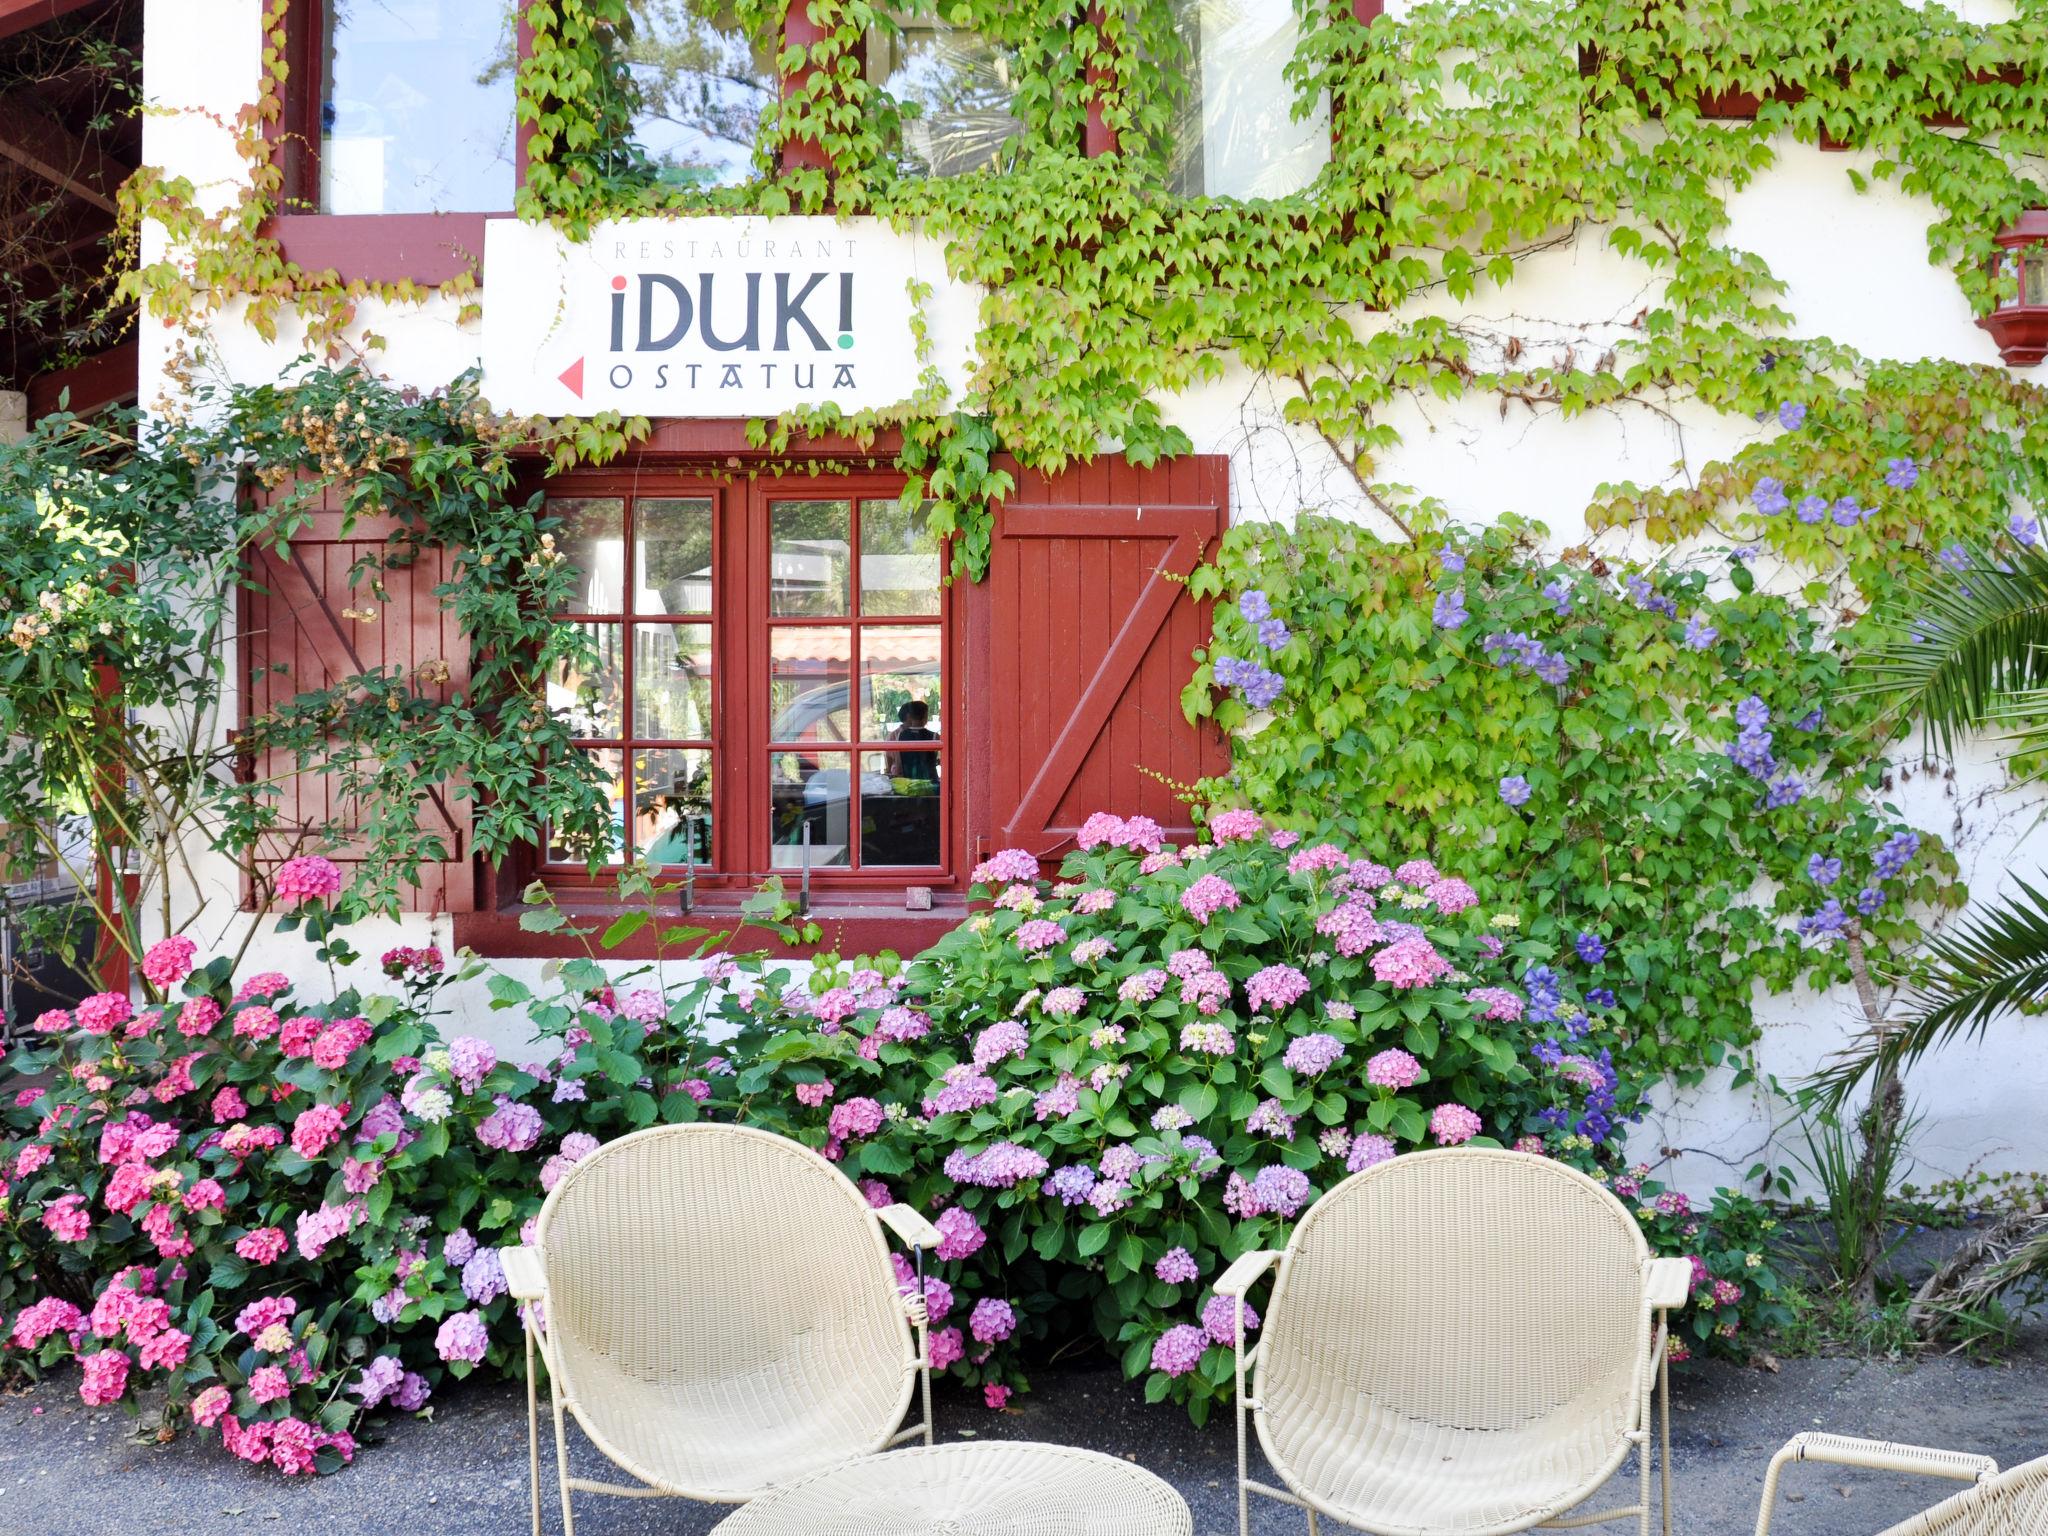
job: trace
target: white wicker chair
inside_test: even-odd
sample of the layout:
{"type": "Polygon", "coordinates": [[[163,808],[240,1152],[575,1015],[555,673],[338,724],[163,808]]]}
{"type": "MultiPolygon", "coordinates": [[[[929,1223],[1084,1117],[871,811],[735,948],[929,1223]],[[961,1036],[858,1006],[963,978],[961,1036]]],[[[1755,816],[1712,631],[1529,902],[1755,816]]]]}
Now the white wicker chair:
{"type": "Polygon", "coordinates": [[[572,1490],[738,1504],[793,1479],[931,1431],[927,1323],[921,1297],[904,1297],[892,1269],[883,1224],[920,1252],[939,1243],[940,1233],[906,1205],[875,1212],[852,1182],[808,1147],[757,1129],[703,1124],[649,1129],[610,1142],[571,1168],[542,1205],[533,1246],[500,1250],[510,1289],[526,1314],[532,1529],[541,1530],[536,1343],[548,1369],[564,1533],[573,1536],[572,1490]],[[604,1455],[645,1487],[593,1482],[569,1475],[564,1410],[604,1455]],[[924,1423],[898,1431],[920,1378],[924,1423]]]}
{"type": "MultiPolygon", "coordinates": [[[[1408,1153],[1348,1178],[1324,1195],[1297,1225],[1285,1250],[1246,1253],[1216,1283],[1238,1305],[1237,1397],[1240,1531],[1248,1536],[1250,1492],[1303,1506],[1313,1536],[1323,1515],[1381,1536],[1500,1536],[1544,1524],[1582,1526],[1633,1516],[1648,1536],[1650,1507],[1650,1395],[1665,1366],[1665,1313],[1690,1293],[1690,1264],[1652,1258],[1634,1216],[1601,1184],[1561,1164],[1530,1154],[1466,1148],[1408,1153]],[[1560,1519],[1599,1489],[1633,1451],[1640,1459],[1640,1500],[1628,1506],[1560,1519]],[[1244,1294],[1277,1260],[1279,1267],[1256,1348],[1245,1349],[1244,1294]],[[1249,1478],[1246,1415],[1284,1486],[1279,1489],[1249,1478]]],[[[1662,1515],[1670,1536],[1668,1399],[1663,1409],[1662,1515]]]]}
{"type": "Polygon", "coordinates": [[[1757,1536],[1768,1536],[1783,1466],[1792,1461],[1812,1461],[1971,1482],[1975,1485],[1886,1530],[1879,1536],[2048,1536],[2048,1456],[2030,1461],[2001,1474],[1994,1460],[1984,1456],[1818,1433],[1798,1434],[1774,1456],[1767,1472],[1756,1529],[1757,1536]]]}

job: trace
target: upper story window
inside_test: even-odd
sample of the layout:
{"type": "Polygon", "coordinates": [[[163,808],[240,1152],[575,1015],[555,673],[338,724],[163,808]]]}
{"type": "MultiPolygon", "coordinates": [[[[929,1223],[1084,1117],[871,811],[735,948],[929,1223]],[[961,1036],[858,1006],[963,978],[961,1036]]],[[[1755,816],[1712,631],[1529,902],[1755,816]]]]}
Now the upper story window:
{"type": "Polygon", "coordinates": [[[737,19],[732,5],[713,0],[630,0],[631,28],[625,50],[642,100],[633,121],[633,137],[659,167],[663,179],[678,185],[717,186],[741,182],[749,176],[761,115],[777,98],[778,83],[772,51],[757,45],[737,19]]]}
{"type": "Polygon", "coordinates": [[[994,163],[1005,143],[1023,131],[1013,108],[1016,91],[1016,62],[1013,54],[975,31],[925,16],[897,16],[891,25],[872,28],[866,42],[867,79],[906,107],[902,152],[908,170],[920,175],[951,176],[994,163]]]}
{"type": "Polygon", "coordinates": [[[1174,0],[1175,29],[1182,46],[1186,90],[1176,105],[1170,166],[1173,190],[1187,196],[1225,196],[1243,199],[1282,197],[1298,193],[1312,183],[1329,159],[1331,127],[1328,101],[1320,101],[1307,117],[1294,116],[1295,88],[1284,74],[1297,49],[1300,31],[1294,0],[1174,0]]]}
{"type": "Polygon", "coordinates": [[[517,0],[321,0],[319,14],[318,205],[321,212],[344,214],[504,211],[513,205],[516,175],[515,84],[517,0]]]}

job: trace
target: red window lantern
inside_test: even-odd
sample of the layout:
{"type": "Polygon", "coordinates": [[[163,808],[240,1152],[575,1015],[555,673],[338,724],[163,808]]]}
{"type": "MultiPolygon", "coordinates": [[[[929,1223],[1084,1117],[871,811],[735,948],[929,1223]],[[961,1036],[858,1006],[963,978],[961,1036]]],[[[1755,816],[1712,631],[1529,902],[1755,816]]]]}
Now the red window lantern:
{"type": "Polygon", "coordinates": [[[1994,237],[1999,249],[1994,268],[2003,280],[1995,309],[1977,322],[1990,333],[2008,367],[2031,367],[2048,358],[2048,209],[2030,209],[2021,213],[2015,223],[1994,237]]]}

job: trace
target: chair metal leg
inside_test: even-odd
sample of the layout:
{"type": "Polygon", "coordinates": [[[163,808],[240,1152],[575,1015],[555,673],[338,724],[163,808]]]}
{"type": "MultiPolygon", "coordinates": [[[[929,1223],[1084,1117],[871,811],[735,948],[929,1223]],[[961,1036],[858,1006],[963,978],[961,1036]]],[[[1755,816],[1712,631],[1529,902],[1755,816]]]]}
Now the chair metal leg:
{"type": "Polygon", "coordinates": [[[1310,1507],[1306,1512],[1310,1536],[1320,1536],[1321,1529],[1317,1512],[1310,1507]]]}
{"type": "Polygon", "coordinates": [[[552,1402],[559,1490],[563,1521],[563,1536],[574,1536],[573,1518],[563,1408],[559,1388],[553,1373],[550,1372],[550,1393],[552,1402]]]}

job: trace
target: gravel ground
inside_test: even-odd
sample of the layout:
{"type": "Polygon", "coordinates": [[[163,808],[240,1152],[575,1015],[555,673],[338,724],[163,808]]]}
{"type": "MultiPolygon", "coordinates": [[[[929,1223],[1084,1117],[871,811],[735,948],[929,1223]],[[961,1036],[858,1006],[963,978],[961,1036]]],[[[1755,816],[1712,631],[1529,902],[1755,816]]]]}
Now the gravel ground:
{"type": "MultiPolygon", "coordinates": [[[[391,1422],[350,1469],[330,1478],[295,1483],[233,1462],[209,1436],[187,1435],[165,1448],[140,1442],[126,1417],[82,1407],[69,1372],[20,1395],[0,1398],[0,1533],[10,1536],[243,1536],[293,1528],[352,1536],[513,1536],[528,1529],[523,1392],[504,1383],[452,1391],[432,1420],[391,1422]]],[[[1777,1374],[1710,1364],[1681,1371],[1674,1394],[1674,1503],[1682,1536],[1741,1536],[1753,1527],[1761,1478],[1770,1454],[1792,1433],[1812,1427],[1990,1453],[2004,1466],[2048,1452],[2048,1337],[2033,1337],[2011,1362],[1986,1368],[1948,1357],[1901,1363],[1830,1359],[1788,1361],[1777,1374]]],[[[1135,1459],[1170,1480],[1191,1503],[1199,1536],[1234,1532],[1234,1438],[1226,1418],[1198,1432],[1171,1406],[1147,1406],[1111,1369],[1041,1372],[1036,1389],[1005,1414],[991,1414],[961,1393],[941,1392],[937,1416],[944,1440],[976,1434],[1074,1443],[1135,1459]]],[[[1954,1487],[1815,1465],[1793,1469],[1777,1529],[1784,1536],[1873,1534],[1954,1487]]],[[[703,1536],[721,1511],[680,1502],[587,1497],[577,1502],[579,1536],[703,1536]]],[[[1255,1500],[1255,1530],[1295,1535],[1305,1528],[1299,1511],[1255,1500]]],[[[598,1457],[578,1441],[580,1468],[605,1476],[598,1457]]],[[[550,1502],[547,1530],[560,1529],[550,1502]]]]}

